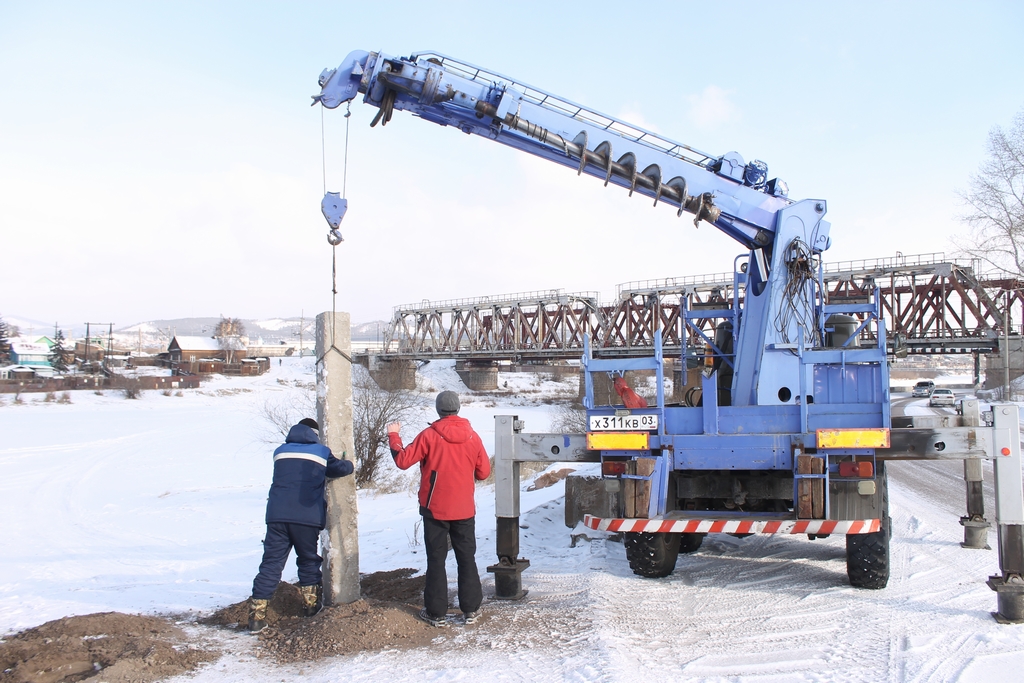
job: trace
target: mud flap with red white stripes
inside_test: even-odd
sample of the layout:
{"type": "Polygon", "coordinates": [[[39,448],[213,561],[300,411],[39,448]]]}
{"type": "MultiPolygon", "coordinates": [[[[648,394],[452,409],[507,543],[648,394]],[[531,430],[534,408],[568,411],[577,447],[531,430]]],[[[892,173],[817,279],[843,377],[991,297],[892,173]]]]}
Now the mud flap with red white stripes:
{"type": "Polygon", "coordinates": [[[610,532],[654,533],[718,533],[741,534],[805,534],[820,535],[835,534],[839,535],[875,533],[881,529],[880,519],[848,520],[755,520],[717,519],[672,519],[600,518],[585,514],[584,524],[591,529],[610,532]]]}

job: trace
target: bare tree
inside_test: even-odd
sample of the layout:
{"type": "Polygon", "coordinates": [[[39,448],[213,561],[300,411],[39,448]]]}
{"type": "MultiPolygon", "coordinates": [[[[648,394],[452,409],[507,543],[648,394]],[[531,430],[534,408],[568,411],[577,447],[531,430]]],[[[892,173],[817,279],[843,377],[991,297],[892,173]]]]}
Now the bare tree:
{"type": "MultiPolygon", "coordinates": [[[[391,422],[406,420],[413,411],[424,404],[424,399],[412,391],[397,388],[399,381],[388,381],[388,369],[383,369],[384,376],[379,378],[386,389],[381,388],[362,366],[354,365],[352,374],[353,392],[353,421],[355,473],[357,486],[361,488],[373,487],[386,480],[388,469],[381,467],[390,457],[386,425],[391,422]]],[[[265,426],[259,440],[269,444],[280,443],[287,435],[291,427],[303,418],[317,415],[315,386],[295,382],[302,392],[289,392],[286,396],[265,398],[255,410],[265,426]]]]}
{"type": "Polygon", "coordinates": [[[226,362],[230,364],[235,362],[235,353],[245,349],[245,346],[241,339],[245,334],[245,327],[243,322],[237,318],[226,318],[222,316],[217,325],[215,331],[214,336],[219,342],[220,348],[226,351],[226,362]]]}
{"type": "Polygon", "coordinates": [[[264,422],[264,429],[259,438],[263,442],[269,444],[279,444],[284,441],[292,427],[304,418],[311,417],[315,419],[317,412],[315,386],[311,383],[304,383],[296,382],[295,386],[302,391],[290,392],[284,397],[267,397],[257,406],[256,411],[258,415],[264,422]]]}
{"type": "Polygon", "coordinates": [[[245,326],[241,319],[221,316],[214,333],[214,337],[240,337],[246,334],[245,326]]]}
{"type": "Polygon", "coordinates": [[[969,234],[954,238],[953,242],[961,253],[1019,275],[1024,275],[1024,109],[1015,116],[1009,130],[997,126],[990,131],[987,146],[987,155],[976,174],[972,174],[969,189],[959,194],[967,209],[960,219],[971,228],[969,234]]]}
{"type": "MultiPolygon", "coordinates": [[[[364,367],[355,365],[352,372],[353,392],[353,425],[356,466],[356,483],[360,488],[374,485],[380,478],[383,472],[381,465],[390,455],[386,426],[391,422],[402,421],[415,409],[423,405],[423,399],[411,391],[395,387],[401,384],[397,381],[388,381],[388,377],[379,377],[379,386],[364,367]]],[[[380,372],[388,373],[386,369],[380,372]]]]}

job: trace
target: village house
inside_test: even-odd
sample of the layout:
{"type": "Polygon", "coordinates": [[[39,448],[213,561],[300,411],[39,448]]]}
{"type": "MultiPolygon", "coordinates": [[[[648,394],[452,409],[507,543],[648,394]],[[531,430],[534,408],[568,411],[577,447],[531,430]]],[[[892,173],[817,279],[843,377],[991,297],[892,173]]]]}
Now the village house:
{"type": "Polygon", "coordinates": [[[225,353],[218,340],[210,337],[190,336],[174,336],[168,347],[168,353],[171,361],[175,363],[193,363],[205,359],[224,359],[225,353]]]}
{"type": "Polygon", "coordinates": [[[45,344],[34,343],[14,340],[10,344],[10,359],[13,364],[27,366],[50,366],[50,347],[45,344]]]}

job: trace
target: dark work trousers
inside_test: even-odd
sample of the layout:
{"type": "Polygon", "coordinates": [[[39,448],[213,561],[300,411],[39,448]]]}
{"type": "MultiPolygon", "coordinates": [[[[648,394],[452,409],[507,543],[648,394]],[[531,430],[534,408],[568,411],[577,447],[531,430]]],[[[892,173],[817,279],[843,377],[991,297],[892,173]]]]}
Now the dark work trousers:
{"type": "Polygon", "coordinates": [[[278,585],[290,551],[294,547],[296,554],[299,582],[303,586],[320,584],[322,579],[322,559],[317,552],[320,530],[314,526],[288,523],[268,523],[263,556],[259,571],[253,583],[252,597],[256,599],[270,599],[278,585]]]}
{"type": "Polygon", "coordinates": [[[424,605],[428,614],[433,617],[441,617],[447,613],[448,599],[446,564],[449,536],[458,565],[458,595],[459,607],[464,614],[479,610],[483,599],[481,583],[475,560],[476,545],[475,530],[475,518],[453,521],[444,521],[424,516],[423,521],[424,542],[427,560],[424,594],[424,605]]]}

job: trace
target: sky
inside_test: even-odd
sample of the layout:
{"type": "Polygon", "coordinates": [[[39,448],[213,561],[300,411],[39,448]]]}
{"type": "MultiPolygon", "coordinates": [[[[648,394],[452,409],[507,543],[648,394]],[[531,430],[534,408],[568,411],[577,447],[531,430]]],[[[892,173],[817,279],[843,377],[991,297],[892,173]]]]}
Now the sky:
{"type": "Polygon", "coordinates": [[[113,321],[117,328],[152,319],[218,315],[256,319],[314,313],[332,308],[332,254],[319,204],[324,190],[345,191],[350,207],[341,229],[346,241],[337,248],[337,310],[351,312],[353,323],[389,318],[395,304],[540,290],[595,291],[608,300],[620,282],[728,271],[741,247],[706,223],[696,230],[689,218],[535,157],[399,113],[386,128],[368,126],[377,109],[353,102],[345,179],[345,111],[309,107],[319,73],[357,48],[398,56],[431,49],[485,67],[707,152],[761,159],[790,186],[790,198],[827,199],[832,241],[826,261],[951,251],[950,236],[963,229],[957,195],[983,159],[988,132],[1024,108],[1023,4],[1013,2],[665,3],[529,2],[509,4],[176,2],[172,3],[0,2],[0,315],[77,325],[86,320],[113,321]]]}

